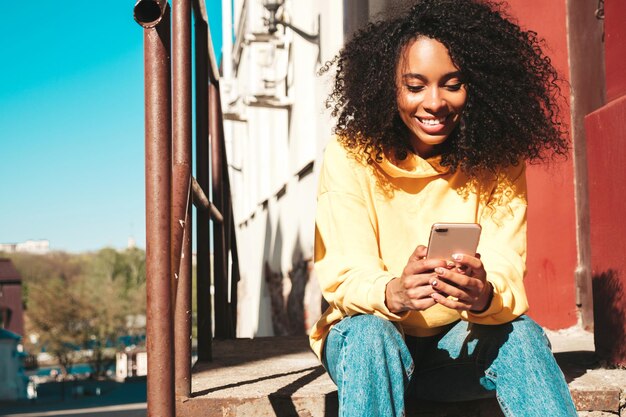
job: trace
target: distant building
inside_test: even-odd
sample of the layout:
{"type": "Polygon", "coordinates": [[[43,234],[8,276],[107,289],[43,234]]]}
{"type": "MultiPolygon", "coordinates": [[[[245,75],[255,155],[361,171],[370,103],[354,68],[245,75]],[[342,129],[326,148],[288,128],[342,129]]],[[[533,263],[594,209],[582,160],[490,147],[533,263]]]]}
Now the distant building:
{"type": "Polygon", "coordinates": [[[0,252],[11,253],[15,253],[17,250],[17,244],[13,243],[4,243],[0,244],[0,252]]]}
{"type": "Polygon", "coordinates": [[[136,348],[132,349],[128,349],[122,352],[116,352],[116,380],[123,383],[126,379],[140,377],[145,377],[147,374],[147,352],[145,348],[136,348]]]}
{"type": "Polygon", "coordinates": [[[23,363],[24,352],[20,343],[21,337],[13,332],[11,332],[0,328],[0,401],[11,401],[28,398],[27,389],[27,378],[24,374],[23,363]]]}
{"type": "Polygon", "coordinates": [[[4,243],[0,244],[0,252],[12,253],[16,253],[18,252],[22,253],[41,254],[47,254],[50,250],[50,244],[48,240],[29,240],[19,243],[4,243]]]}
{"type": "Polygon", "coordinates": [[[21,288],[22,280],[21,276],[15,268],[11,260],[4,258],[0,258],[0,329],[3,328],[19,335],[24,335],[24,330],[23,309],[21,288]]]}

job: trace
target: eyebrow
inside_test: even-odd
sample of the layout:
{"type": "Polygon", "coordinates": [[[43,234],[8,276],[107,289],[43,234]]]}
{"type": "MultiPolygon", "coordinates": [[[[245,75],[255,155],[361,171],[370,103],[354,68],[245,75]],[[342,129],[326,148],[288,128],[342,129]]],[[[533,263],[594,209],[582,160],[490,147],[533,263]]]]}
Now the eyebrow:
{"type": "MultiPolygon", "coordinates": [[[[403,80],[404,79],[418,79],[425,82],[429,80],[424,75],[417,73],[408,73],[402,75],[403,80]]],[[[453,72],[447,73],[443,75],[442,79],[444,80],[448,80],[452,78],[459,77],[460,79],[461,75],[461,71],[455,71],[453,72]]]]}

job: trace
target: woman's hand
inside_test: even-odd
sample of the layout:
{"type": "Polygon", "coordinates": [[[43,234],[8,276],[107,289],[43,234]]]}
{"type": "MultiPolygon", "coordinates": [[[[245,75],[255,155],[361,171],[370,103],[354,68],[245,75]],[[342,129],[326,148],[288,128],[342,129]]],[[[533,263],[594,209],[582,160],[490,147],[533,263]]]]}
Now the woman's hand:
{"type": "Polygon", "coordinates": [[[452,256],[456,263],[452,268],[437,267],[435,270],[436,278],[431,280],[431,287],[436,291],[431,295],[435,302],[455,310],[468,310],[474,312],[482,312],[488,309],[493,293],[493,289],[490,283],[486,279],[486,273],[479,254],[474,257],[460,254],[456,254],[452,256]],[[446,297],[451,295],[454,299],[446,297]]]}
{"type": "Polygon", "coordinates": [[[434,272],[435,268],[443,268],[454,267],[453,263],[448,264],[443,260],[425,260],[427,249],[424,245],[418,246],[410,257],[400,278],[395,278],[388,283],[386,289],[386,304],[391,312],[398,313],[410,310],[425,310],[436,304],[437,300],[432,294],[440,290],[431,285],[433,281],[438,280],[439,276],[434,272]]]}

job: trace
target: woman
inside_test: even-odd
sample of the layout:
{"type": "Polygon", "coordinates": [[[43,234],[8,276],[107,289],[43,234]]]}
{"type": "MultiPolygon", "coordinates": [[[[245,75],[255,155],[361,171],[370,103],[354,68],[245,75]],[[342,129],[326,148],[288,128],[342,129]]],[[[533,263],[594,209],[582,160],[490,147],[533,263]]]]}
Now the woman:
{"type": "Polygon", "coordinates": [[[337,71],[329,104],[337,118],[336,137],[326,149],[319,185],[315,257],[317,275],[329,307],[311,331],[311,345],[338,386],[340,416],[399,416],[404,414],[405,395],[444,401],[456,401],[495,396],[506,416],[576,416],[574,405],[542,329],[524,314],[528,307],[523,283],[526,251],[526,197],[525,162],[567,155],[566,134],[557,116],[557,75],[534,32],[525,32],[507,18],[500,6],[477,0],[421,0],[402,16],[369,24],[348,43],[335,60],[337,71]],[[455,254],[453,260],[425,259],[430,228],[436,222],[480,223],[482,232],[477,256],[455,254]]]}

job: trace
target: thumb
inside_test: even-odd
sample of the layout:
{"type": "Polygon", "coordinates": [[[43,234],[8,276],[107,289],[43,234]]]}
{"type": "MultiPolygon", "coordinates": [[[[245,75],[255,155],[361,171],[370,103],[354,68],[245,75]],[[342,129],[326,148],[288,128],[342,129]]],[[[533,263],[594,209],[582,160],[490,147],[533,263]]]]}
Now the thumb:
{"type": "Polygon", "coordinates": [[[423,245],[418,245],[414,251],[411,256],[412,260],[413,258],[417,260],[418,260],[425,257],[427,253],[427,247],[423,245]]]}

